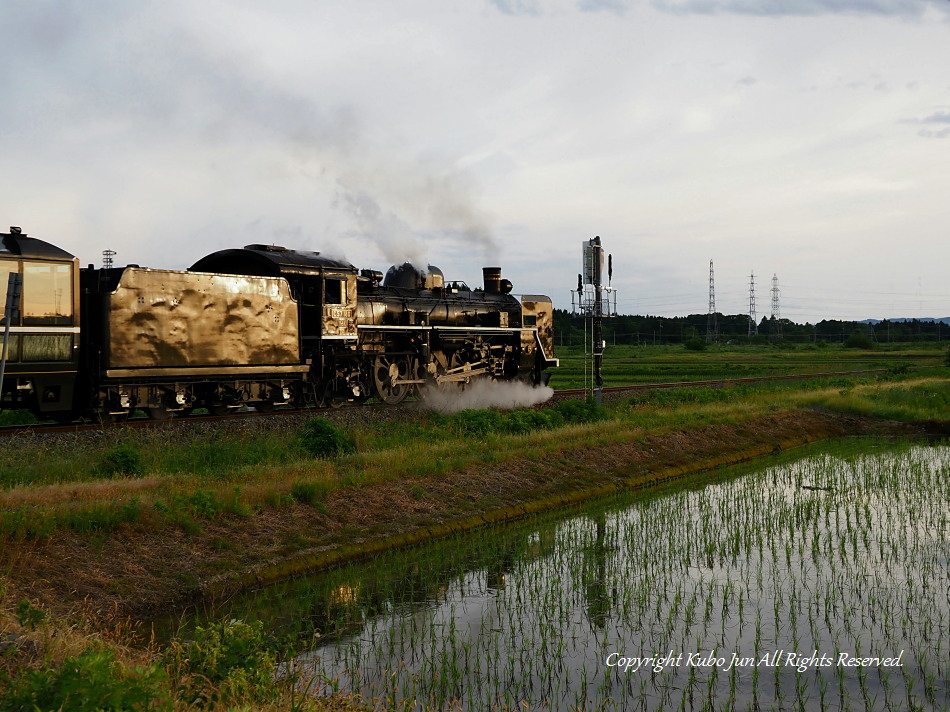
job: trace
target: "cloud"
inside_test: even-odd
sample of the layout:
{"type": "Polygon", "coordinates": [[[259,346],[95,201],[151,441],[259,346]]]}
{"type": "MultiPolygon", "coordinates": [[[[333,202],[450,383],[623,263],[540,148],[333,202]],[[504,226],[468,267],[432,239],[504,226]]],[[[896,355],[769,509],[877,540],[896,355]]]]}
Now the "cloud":
{"type": "Polygon", "coordinates": [[[806,16],[833,14],[868,15],[918,17],[924,13],[928,5],[947,5],[933,0],[850,0],[652,0],[653,6],[662,11],[677,14],[738,14],[768,16],[785,16],[789,15],[806,16]]]}
{"type": "Polygon", "coordinates": [[[624,15],[630,8],[630,3],[626,0],[581,0],[578,4],[578,9],[583,12],[600,12],[604,11],[614,13],[618,15],[624,15]]]}
{"type": "Polygon", "coordinates": [[[923,124],[948,125],[944,127],[933,129],[925,128],[918,131],[918,135],[923,138],[932,139],[942,139],[950,137],[950,111],[937,111],[929,116],[914,121],[913,123],[923,124]]]}
{"type": "Polygon", "coordinates": [[[950,125],[950,111],[936,111],[927,117],[904,120],[904,123],[919,125],[935,125],[942,128],[923,128],[918,131],[918,136],[930,139],[941,139],[950,137],[950,126],[941,127],[941,125],[950,125]]]}
{"type": "Polygon", "coordinates": [[[489,0],[490,3],[503,13],[510,15],[540,15],[540,8],[538,0],[489,0]]]}

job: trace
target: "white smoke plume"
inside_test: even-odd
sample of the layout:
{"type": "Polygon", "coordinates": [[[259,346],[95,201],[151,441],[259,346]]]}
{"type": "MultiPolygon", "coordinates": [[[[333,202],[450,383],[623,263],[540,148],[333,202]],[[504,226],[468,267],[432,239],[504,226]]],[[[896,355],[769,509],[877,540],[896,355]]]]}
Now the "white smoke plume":
{"type": "Polygon", "coordinates": [[[435,244],[444,247],[446,239],[477,253],[485,263],[499,261],[500,247],[492,232],[490,217],[477,206],[476,187],[462,171],[436,162],[392,154],[381,160],[384,151],[367,140],[335,155],[326,165],[336,176],[336,198],[333,204],[352,220],[355,228],[349,234],[363,237],[372,242],[390,263],[399,264],[408,261],[418,266],[428,265],[428,249],[435,244]]]}
{"type": "Polygon", "coordinates": [[[420,235],[398,216],[392,212],[384,210],[374,197],[361,190],[341,192],[337,200],[356,220],[358,233],[372,241],[379,249],[386,260],[392,264],[401,264],[407,261],[420,266],[427,265],[427,245],[420,235]]]}
{"type": "Polygon", "coordinates": [[[533,406],[547,401],[554,395],[554,390],[546,386],[538,387],[519,382],[502,382],[480,379],[463,388],[451,388],[444,390],[434,387],[428,387],[423,392],[423,407],[446,415],[468,409],[485,409],[492,408],[512,410],[516,408],[533,406]]]}

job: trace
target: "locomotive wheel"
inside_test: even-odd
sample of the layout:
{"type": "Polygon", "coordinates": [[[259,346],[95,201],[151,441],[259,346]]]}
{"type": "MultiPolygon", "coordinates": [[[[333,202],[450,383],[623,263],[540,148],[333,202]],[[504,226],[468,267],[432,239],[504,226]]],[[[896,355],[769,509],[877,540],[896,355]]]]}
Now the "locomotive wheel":
{"type": "Polygon", "coordinates": [[[378,396],[382,401],[388,404],[398,404],[408,396],[411,390],[411,384],[396,384],[396,379],[407,379],[410,373],[409,360],[404,356],[392,356],[384,354],[377,357],[374,362],[373,374],[375,389],[378,396]]]}

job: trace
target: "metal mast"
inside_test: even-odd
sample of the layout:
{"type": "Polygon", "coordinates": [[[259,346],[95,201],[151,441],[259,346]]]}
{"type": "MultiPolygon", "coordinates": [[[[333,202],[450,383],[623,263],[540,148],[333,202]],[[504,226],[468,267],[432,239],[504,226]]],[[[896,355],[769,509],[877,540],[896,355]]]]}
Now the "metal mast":
{"type": "Polygon", "coordinates": [[[115,250],[107,249],[102,251],[103,258],[102,265],[103,269],[111,269],[113,266],[113,257],[117,254],[115,250]]]}
{"type": "Polygon", "coordinates": [[[754,271],[750,275],[749,309],[749,326],[748,335],[751,339],[752,336],[758,335],[758,328],[756,312],[755,293],[755,288],[754,271]]]}
{"type": "Polygon", "coordinates": [[[771,299],[771,319],[773,322],[776,338],[781,338],[782,332],[780,310],[780,295],[779,284],[777,274],[774,273],[772,278],[771,299]]]}
{"type": "MultiPolygon", "coordinates": [[[[602,392],[603,384],[602,369],[603,353],[606,345],[603,337],[602,318],[616,315],[616,291],[609,285],[612,278],[612,256],[608,256],[608,285],[603,285],[604,252],[601,242],[601,238],[598,236],[582,243],[583,273],[578,275],[577,303],[573,313],[581,313],[585,318],[585,335],[590,328],[592,351],[587,355],[592,356],[592,396],[599,405],[602,401],[602,392]],[[609,302],[611,294],[615,295],[613,305],[609,302]]],[[[585,367],[585,388],[587,384],[587,376],[585,367]]]]}
{"type": "Polygon", "coordinates": [[[709,301],[706,338],[707,343],[718,341],[718,327],[716,314],[714,280],[714,269],[713,260],[710,260],[709,267],[709,301]]]}

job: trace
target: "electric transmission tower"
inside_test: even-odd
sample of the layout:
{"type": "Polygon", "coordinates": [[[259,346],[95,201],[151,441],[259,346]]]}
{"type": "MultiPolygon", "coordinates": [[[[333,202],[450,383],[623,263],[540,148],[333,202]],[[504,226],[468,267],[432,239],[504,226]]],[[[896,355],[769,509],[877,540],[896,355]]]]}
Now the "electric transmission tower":
{"type": "Polygon", "coordinates": [[[113,257],[117,254],[115,250],[107,249],[102,251],[103,261],[102,263],[103,269],[109,269],[113,267],[113,257]]]}
{"type": "Polygon", "coordinates": [[[750,275],[749,302],[749,325],[748,336],[751,337],[758,335],[758,328],[756,312],[755,283],[754,276],[754,271],[750,275]]]}
{"type": "Polygon", "coordinates": [[[782,331],[780,311],[780,295],[779,284],[777,274],[773,274],[771,293],[771,318],[773,325],[775,338],[780,339],[782,335],[782,331]]]}
{"type": "Polygon", "coordinates": [[[706,342],[710,343],[718,341],[718,328],[715,301],[714,276],[714,271],[713,260],[710,260],[709,267],[709,302],[707,322],[706,342]]]}

